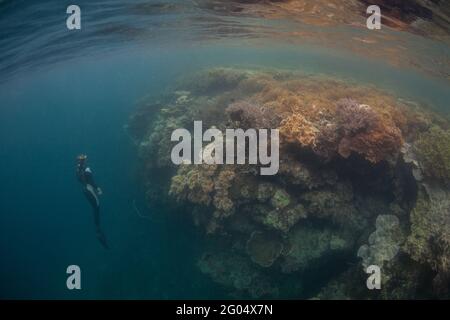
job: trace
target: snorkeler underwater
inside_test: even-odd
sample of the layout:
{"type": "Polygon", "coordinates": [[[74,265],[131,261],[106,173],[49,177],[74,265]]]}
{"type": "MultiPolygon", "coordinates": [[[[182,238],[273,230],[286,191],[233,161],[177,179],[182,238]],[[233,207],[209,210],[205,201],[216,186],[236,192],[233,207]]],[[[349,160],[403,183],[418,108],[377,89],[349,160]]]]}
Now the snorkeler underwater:
{"type": "Polygon", "coordinates": [[[0,300],[160,300],[179,301],[170,311],[175,315],[206,317],[216,314],[276,315],[276,300],[450,300],[450,0],[123,0],[24,1],[0,0],[0,250],[0,300]],[[221,307],[208,307],[207,301],[231,301],[221,307]]]}

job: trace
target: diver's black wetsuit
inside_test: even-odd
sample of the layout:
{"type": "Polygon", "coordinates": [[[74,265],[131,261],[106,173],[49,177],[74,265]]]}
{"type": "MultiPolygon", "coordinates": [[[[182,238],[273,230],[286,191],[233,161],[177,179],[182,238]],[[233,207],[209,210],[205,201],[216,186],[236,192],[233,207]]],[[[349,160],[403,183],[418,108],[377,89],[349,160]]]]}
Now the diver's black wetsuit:
{"type": "Polygon", "coordinates": [[[102,245],[106,248],[108,248],[105,237],[101,231],[100,224],[100,206],[97,192],[98,188],[94,180],[92,172],[89,167],[86,166],[84,162],[79,162],[77,166],[77,177],[83,187],[83,192],[86,197],[93,208],[94,220],[97,236],[102,245]]]}

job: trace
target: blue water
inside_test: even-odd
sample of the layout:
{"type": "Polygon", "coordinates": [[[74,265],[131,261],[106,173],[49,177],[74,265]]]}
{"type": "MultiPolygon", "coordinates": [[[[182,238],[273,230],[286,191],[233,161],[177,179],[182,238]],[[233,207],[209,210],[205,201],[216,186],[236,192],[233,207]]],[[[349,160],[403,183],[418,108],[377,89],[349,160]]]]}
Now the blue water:
{"type": "MultiPolygon", "coordinates": [[[[450,96],[447,80],[425,76],[414,70],[395,68],[380,61],[374,61],[351,55],[313,47],[272,43],[251,45],[238,37],[208,44],[183,40],[161,42],[157,41],[127,41],[90,38],[91,44],[82,43],[72,50],[60,36],[57,48],[43,45],[49,39],[36,36],[32,42],[26,42],[28,30],[2,29],[2,35],[14,35],[15,43],[0,42],[7,53],[0,56],[1,68],[5,71],[0,86],[0,179],[1,183],[0,208],[0,298],[67,299],[90,298],[163,298],[227,298],[226,292],[197,270],[195,263],[208,241],[193,225],[188,214],[167,214],[164,208],[147,208],[138,180],[136,151],[123,127],[139,99],[146,95],[162,93],[180,75],[203,67],[235,65],[274,67],[334,75],[360,82],[372,83],[410,99],[426,103],[445,112],[450,96]],[[110,242],[111,250],[105,251],[96,240],[90,207],[84,198],[75,176],[75,156],[86,152],[98,183],[104,191],[101,202],[103,228],[110,242]],[[66,287],[66,267],[72,264],[80,265],[82,272],[82,290],[69,291],[66,287]],[[144,219],[137,214],[134,204],[149,219],[144,219]],[[43,53],[34,57],[29,50],[43,53]]],[[[42,28],[54,28],[55,17],[49,13],[56,3],[50,0],[42,19],[42,28]]],[[[26,16],[31,11],[17,12],[9,8],[3,15],[14,12],[16,18],[26,16]]],[[[156,19],[172,21],[174,17],[170,16],[156,19]]],[[[3,26],[13,22],[3,19],[3,26]]]]}
{"type": "Polygon", "coordinates": [[[2,298],[170,298],[205,297],[206,280],[195,269],[194,262],[201,240],[192,228],[186,227],[167,216],[162,217],[158,210],[146,212],[145,203],[137,187],[137,179],[133,169],[136,163],[135,152],[123,128],[135,100],[145,93],[160,91],[166,86],[173,72],[170,67],[161,67],[156,58],[149,64],[132,62],[123,57],[103,60],[101,64],[91,63],[73,64],[18,80],[1,88],[1,142],[0,146],[2,193],[0,205],[0,249],[2,260],[0,267],[0,294],[2,298]],[[84,198],[74,172],[76,155],[81,152],[87,153],[99,184],[104,190],[102,201],[102,224],[113,248],[106,252],[96,240],[91,210],[84,198]],[[82,290],[69,291],[66,287],[66,267],[72,264],[80,265],[82,272],[82,290]],[[151,221],[139,218],[132,205],[134,199],[142,211],[151,216],[151,221]],[[199,278],[195,283],[190,280],[199,278]]]}

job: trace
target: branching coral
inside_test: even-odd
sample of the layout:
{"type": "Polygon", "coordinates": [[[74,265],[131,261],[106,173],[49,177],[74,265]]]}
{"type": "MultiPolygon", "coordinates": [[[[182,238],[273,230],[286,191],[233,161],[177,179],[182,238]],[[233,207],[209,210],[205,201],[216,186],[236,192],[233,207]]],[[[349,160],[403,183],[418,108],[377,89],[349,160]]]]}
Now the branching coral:
{"type": "Polygon", "coordinates": [[[316,140],[320,130],[316,128],[313,123],[307,120],[303,115],[299,114],[293,114],[286,119],[281,122],[280,134],[284,141],[290,143],[299,143],[303,147],[314,147],[316,144],[316,140]]]}
{"type": "Polygon", "coordinates": [[[326,158],[330,158],[337,153],[346,159],[354,152],[361,155],[367,160],[374,163],[381,161],[398,154],[403,143],[401,132],[392,122],[387,122],[381,117],[368,105],[362,105],[351,99],[342,99],[337,102],[334,115],[335,121],[331,122],[327,120],[327,116],[330,116],[329,110],[315,112],[313,119],[318,118],[318,120],[307,119],[304,115],[295,112],[281,123],[280,133],[286,143],[297,143],[303,147],[309,147],[317,154],[326,158]],[[317,116],[322,114],[322,118],[317,116]]]}
{"type": "Polygon", "coordinates": [[[425,184],[426,187],[420,187],[416,205],[411,214],[411,232],[409,236],[405,247],[407,251],[413,259],[419,262],[429,264],[434,270],[448,274],[450,269],[450,195],[448,191],[425,184]]]}
{"type": "Polygon", "coordinates": [[[272,210],[268,211],[264,214],[262,214],[259,220],[262,224],[272,229],[280,231],[286,233],[295,225],[302,219],[307,219],[307,212],[302,204],[298,204],[298,205],[287,208],[283,210],[272,210]]]}
{"type": "Polygon", "coordinates": [[[162,106],[157,103],[153,103],[147,104],[142,105],[130,116],[127,124],[125,128],[130,136],[135,140],[140,140],[147,134],[152,121],[155,114],[162,106]]]}
{"type": "Polygon", "coordinates": [[[360,104],[356,101],[348,98],[344,98],[337,102],[336,110],[336,114],[339,124],[342,129],[345,136],[354,135],[362,131],[371,130],[374,126],[379,120],[377,115],[370,106],[360,104]]]}
{"type": "Polygon", "coordinates": [[[346,158],[353,152],[360,154],[367,160],[374,163],[380,162],[380,161],[396,157],[399,153],[403,143],[400,131],[395,127],[389,127],[379,122],[378,126],[369,131],[357,135],[352,137],[344,137],[339,144],[338,151],[340,155],[346,158]]]}
{"type": "Polygon", "coordinates": [[[266,109],[266,108],[250,102],[248,101],[241,101],[230,104],[227,108],[226,112],[232,121],[236,122],[237,127],[246,129],[251,128],[259,129],[260,128],[266,128],[268,129],[277,128],[280,122],[280,119],[277,114],[266,109]]]}

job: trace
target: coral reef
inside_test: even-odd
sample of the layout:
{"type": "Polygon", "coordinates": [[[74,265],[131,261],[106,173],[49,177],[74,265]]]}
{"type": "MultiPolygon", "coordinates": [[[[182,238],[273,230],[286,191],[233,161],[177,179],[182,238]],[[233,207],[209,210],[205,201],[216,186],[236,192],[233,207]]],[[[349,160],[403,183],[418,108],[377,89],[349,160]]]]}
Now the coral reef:
{"type": "Polygon", "coordinates": [[[376,230],[368,237],[368,245],[364,245],[359,248],[357,254],[362,260],[362,265],[366,268],[371,265],[375,265],[382,267],[385,261],[390,261],[395,258],[395,257],[399,251],[401,243],[401,232],[399,224],[399,219],[394,215],[379,215],[376,220],[376,230]]]}
{"type": "Polygon", "coordinates": [[[376,124],[378,120],[377,114],[372,110],[370,106],[366,105],[362,105],[354,100],[348,98],[344,98],[337,102],[337,118],[343,131],[345,136],[351,135],[355,135],[360,132],[368,129],[372,129],[376,124]]]}
{"type": "Polygon", "coordinates": [[[342,157],[347,158],[354,152],[361,154],[368,160],[375,163],[393,156],[397,155],[403,143],[401,132],[394,124],[388,124],[385,119],[380,118],[370,106],[359,104],[355,101],[350,99],[344,99],[337,102],[337,112],[336,116],[340,124],[339,126],[343,132],[343,134],[338,146],[338,152],[342,157]]]}
{"type": "Polygon", "coordinates": [[[209,231],[213,233],[218,226],[218,221],[227,217],[234,213],[234,204],[230,196],[230,192],[235,174],[233,167],[220,167],[217,165],[181,165],[177,173],[172,179],[169,191],[169,195],[173,196],[179,201],[186,200],[194,204],[208,206],[213,210],[213,214],[208,221],[209,231]]]}
{"type": "Polygon", "coordinates": [[[252,261],[263,267],[270,267],[280,255],[283,249],[283,245],[281,241],[277,240],[274,236],[270,235],[258,231],[254,231],[251,235],[249,239],[246,244],[246,250],[247,254],[251,257],[252,261]]]}
{"type": "Polygon", "coordinates": [[[245,294],[254,299],[268,297],[276,297],[278,293],[276,288],[270,282],[270,280],[255,269],[247,259],[236,254],[230,253],[223,253],[207,252],[199,259],[198,264],[199,267],[202,272],[208,275],[216,282],[224,286],[231,288],[237,292],[237,294],[245,295],[245,294]]]}
{"type": "Polygon", "coordinates": [[[332,188],[326,188],[314,191],[305,192],[301,197],[304,203],[308,213],[308,216],[320,219],[328,220],[343,227],[348,226],[358,229],[358,225],[364,225],[361,220],[363,218],[356,208],[353,202],[354,198],[352,187],[349,183],[338,183],[332,188]]]}
{"type": "Polygon", "coordinates": [[[416,205],[411,213],[411,232],[407,240],[406,247],[406,251],[410,254],[411,258],[419,262],[428,264],[433,270],[447,274],[450,272],[450,191],[426,185],[419,189],[419,193],[416,205]]]}
{"type": "Polygon", "coordinates": [[[172,177],[172,182],[170,187],[169,194],[174,196],[179,200],[187,200],[194,203],[208,205],[212,202],[215,185],[214,178],[217,171],[217,165],[202,165],[201,167],[193,165],[181,165],[176,175],[172,177]]]}
{"type": "Polygon", "coordinates": [[[352,246],[352,241],[349,239],[329,229],[322,229],[303,226],[298,226],[289,233],[287,243],[287,248],[284,253],[280,263],[282,272],[286,273],[290,273],[303,270],[317,263],[321,260],[324,265],[329,257],[333,254],[347,250],[349,250],[352,246]]]}
{"type": "Polygon", "coordinates": [[[280,129],[280,134],[284,137],[284,141],[290,143],[297,142],[303,147],[316,147],[316,140],[320,130],[315,127],[314,124],[309,121],[303,116],[300,114],[293,114],[286,119],[282,121],[280,129]]]}
{"type": "Polygon", "coordinates": [[[128,130],[137,146],[141,161],[141,177],[149,202],[159,201],[191,215],[194,222],[213,242],[198,263],[199,269],[235,296],[257,298],[289,297],[346,298],[404,298],[444,296],[450,277],[450,193],[448,184],[450,176],[450,147],[449,120],[417,104],[408,104],[378,89],[323,76],[313,76],[291,71],[252,69],[214,68],[182,78],[162,100],[149,99],[130,118],[128,130]],[[228,128],[267,128],[280,130],[280,168],[276,176],[260,176],[258,165],[183,164],[177,167],[170,160],[172,130],[179,128],[192,130],[193,120],[203,120],[203,127],[228,128]],[[369,293],[364,289],[366,276],[362,269],[371,264],[381,265],[385,276],[381,293],[369,293]],[[299,278],[315,280],[316,287],[310,290],[306,284],[293,285],[299,278]]]}
{"type": "Polygon", "coordinates": [[[416,152],[421,165],[424,171],[428,177],[439,181],[445,185],[450,187],[450,130],[445,131],[436,126],[421,135],[415,145],[416,152]]]}
{"type": "Polygon", "coordinates": [[[338,178],[337,177],[336,172],[325,167],[319,168],[314,168],[306,163],[301,162],[288,155],[284,155],[281,160],[280,167],[278,174],[282,177],[282,179],[292,185],[308,190],[316,189],[320,187],[329,186],[336,184],[338,178]]]}
{"type": "Polygon", "coordinates": [[[227,108],[226,112],[231,120],[235,122],[237,127],[246,129],[251,128],[259,129],[260,128],[277,128],[281,120],[276,113],[274,113],[267,109],[247,101],[241,101],[230,104],[227,108]]]}
{"type": "Polygon", "coordinates": [[[307,219],[307,212],[302,204],[299,204],[288,208],[284,210],[270,210],[264,211],[264,209],[260,210],[262,214],[260,219],[257,218],[257,222],[258,221],[269,228],[280,231],[286,233],[290,230],[290,228],[298,223],[302,219],[307,219]]]}
{"type": "MultiPolygon", "coordinates": [[[[308,147],[318,154],[326,158],[330,158],[337,154],[347,159],[353,152],[361,155],[368,161],[375,163],[397,156],[403,143],[403,141],[400,129],[393,123],[388,122],[385,118],[378,116],[374,109],[367,105],[362,105],[351,99],[341,99],[336,104],[333,117],[335,122],[328,121],[326,116],[318,117],[315,112],[309,120],[303,115],[295,112],[281,123],[280,134],[284,137],[284,141],[288,143],[298,142],[302,147],[308,147]],[[314,118],[319,119],[314,122],[314,118]]],[[[324,114],[331,111],[324,109],[318,112],[324,114]]]]}

